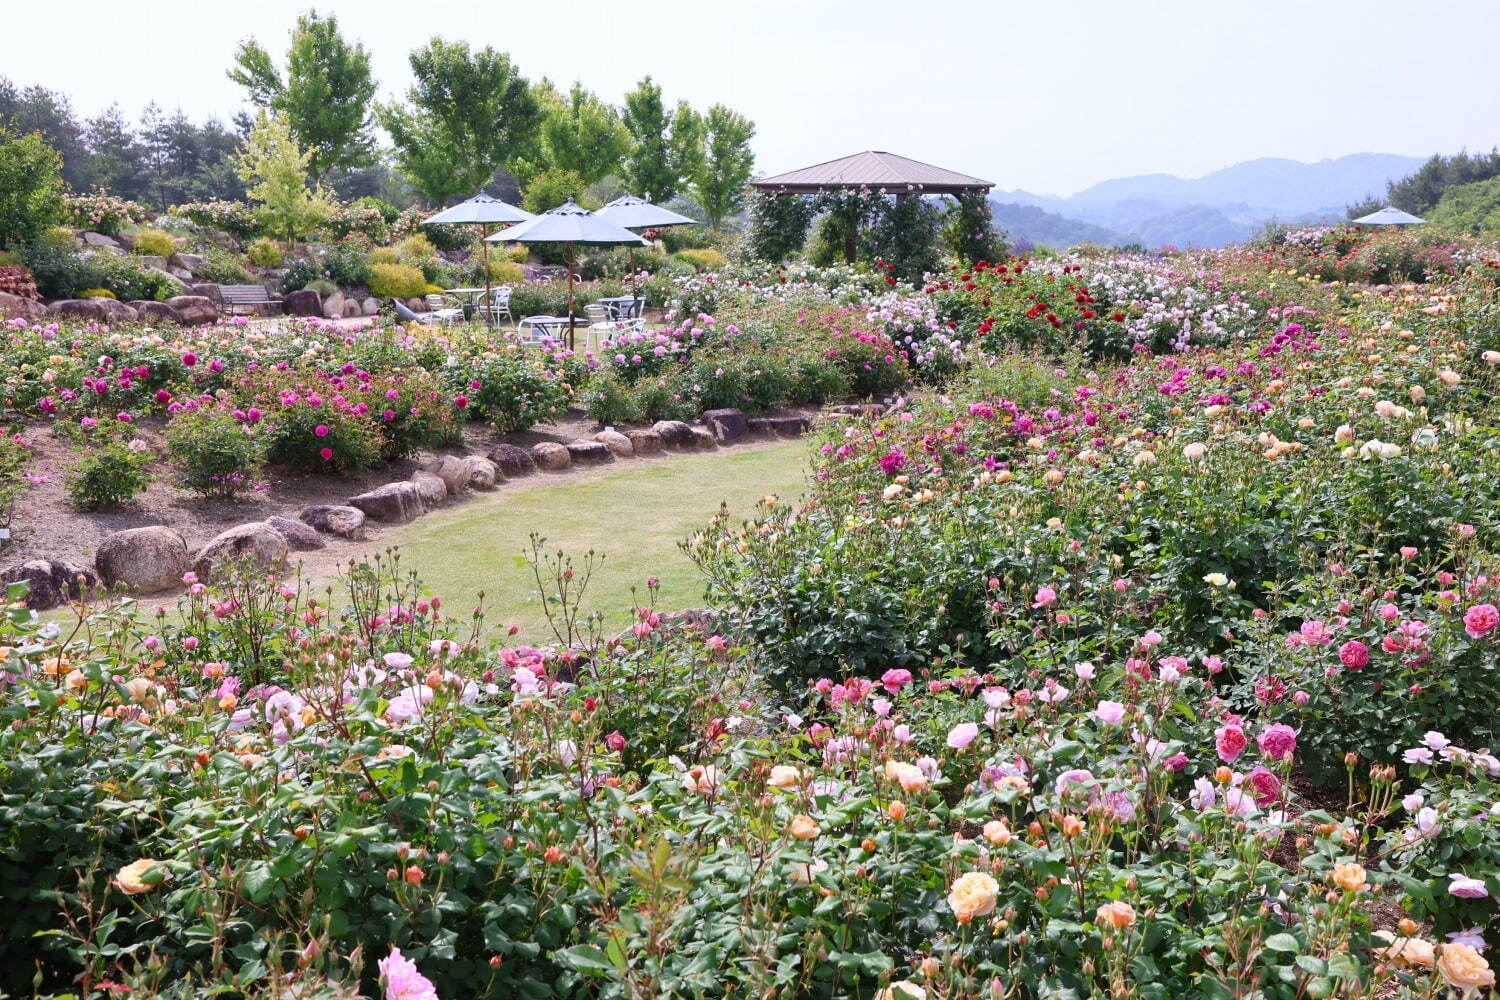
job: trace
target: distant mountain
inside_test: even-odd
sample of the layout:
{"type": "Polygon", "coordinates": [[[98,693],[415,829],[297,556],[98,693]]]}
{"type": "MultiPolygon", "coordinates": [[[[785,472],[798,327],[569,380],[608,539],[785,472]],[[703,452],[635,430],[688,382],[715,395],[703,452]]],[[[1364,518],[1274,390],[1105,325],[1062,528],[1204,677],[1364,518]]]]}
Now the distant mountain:
{"type": "Polygon", "coordinates": [[[1108,246],[1122,246],[1135,241],[1120,232],[1076,219],[1067,218],[1034,205],[991,202],[992,217],[1012,240],[1024,240],[1034,245],[1056,248],[1064,248],[1083,243],[1091,243],[1108,246]]]}
{"type": "Polygon", "coordinates": [[[1236,203],[1255,209],[1284,214],[1341,212],[1345,205],[1362,197],[1383,192],[1387,181],[1403,177],[1418,168],[1426,159],[1392,154],[1360,153],[1312,163],[1269,157],[1239,163],[1190,180],[1164,174],[1151,174],[1103,181],[1077,194],[1071,199],[1081,203],[1108,203],[1134,199],[1159,201],[1174,206],[1201,204],[1217,206],[1236,203]]]}
{"type": "MultiPolygon", "coordinates": [[[[1388,181],[1404,177],[1422,164],[1425,158],[1362,152],[1314,163],[1267,157],[1236,164],[1198,178],[1186,179],[1167,174],[1151,174],[1106,180],[1067,198],[1007,190],[991,195],[992,209],[997,205],[1030,206],[1061,217],[1065,221],[1080,222],[1118,232],[1122,242],[1138,242],[1151,247],[1166,245],[1189,247],[1219,246],[1245,239],[1271,220],[1307,223],[1340,219],[1346,205],[1384,191],[1388,181]]],[[[1051,223],[1062,239],[1066,229],[1051,223]]]]}

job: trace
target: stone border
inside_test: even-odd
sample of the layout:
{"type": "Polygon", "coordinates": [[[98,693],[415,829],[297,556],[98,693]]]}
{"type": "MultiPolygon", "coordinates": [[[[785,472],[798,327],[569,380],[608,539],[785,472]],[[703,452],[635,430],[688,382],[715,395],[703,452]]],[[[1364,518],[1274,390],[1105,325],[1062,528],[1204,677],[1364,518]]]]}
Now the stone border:
{"type": "MultiPolygon", "coordinates": [[[[406,524],[473,491],[488,491],[504,480],[534,475],[537,470],[559,472],[578,467],[611,465],[618,459],[677,452],[702,452],[751,437],[797,438],[814,428],[816,418],[805,415],[750,418],[736,408],[705,411],[699,427],[680,421],[659,421],[648,428],[606,429],[565,443],[541,442],[528,448],[506,443],[495,446],[487,455],[441,454],[406,479],[390,482],[347,499],[344,505],[316,504],[302,508],[295,520],[278,515],[233,526],[217,535],[194,554],[176,530],[163,525],[126,529],[105,536],[96,550],[93,572],[61,560],[31,559],[0,572],[0,581],[29,581],[28,607],[45,611],[78,596],[98,582],[144,595],[179,588],[190,571],[202,582],[210,582],[223,559],[252,560],[269,570],[284,571],[290,552],[323,549],[325,535],[351,541],[364,539],[366,521],[395,525],[406,524]]],[[[839,407],[826,415],[833,418],[880,411],[865,407],[839,407]]]]}

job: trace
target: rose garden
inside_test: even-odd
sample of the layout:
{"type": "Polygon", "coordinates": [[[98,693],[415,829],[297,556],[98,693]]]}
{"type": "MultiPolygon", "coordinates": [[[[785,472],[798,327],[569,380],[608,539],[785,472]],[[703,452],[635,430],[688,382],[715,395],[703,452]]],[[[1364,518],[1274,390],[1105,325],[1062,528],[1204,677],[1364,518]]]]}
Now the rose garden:
{"type": "MultiPolygon", "coordinates": [[[[1449,227],[1279,226],[1222,250],[1025,252],[992,232],[981,200],[771,190],[714,201],[726,164],[699,165],[684,189],[715,225],[647,233],[639,250],[482,243],[483,232],[421,222],[459,189],[407,209],[322,192],[282,116],[265,114],[247,139],[248,196],[164,205],[46,188],[8,215],[0,308],[0,566],[8,583],[0,640],[0,996],[453,997],[1270,998],[1491,996],[1500,917],[1500,245],[1449,227]],[[503,550],[451,540],[441,559],[402,559],[403,540],[439,509],[499,517],[528,490],[703,461],[705,468],[782,447],[805,484],[702,519],[667,557],[690,561],[695,601],[667,598],[649,564],[626,592],[601,588],[597,554],[549,547],[545,522],[503,550]],[[466,312],[434,324],[426,296],[488,283],[509,288],[512,317],[576,314],[577,343],[466,312]],[[534,594],[435,590],[433,577],[520,558],[534,594]],[[254,188],[254,155],[298,162],[295,198],[254,188]],[[584,320],[589,303],[644,298],[639,322],[584,320]],[[238,316],[222,287],[260,287],[265,302],[238,316]],[[509,627],[524,604],[546,628],[509,627]],[[334,552],[317,574],[296,561],[334,552]]],[[[565,177],[567,127],[584,128],[580,98],[550,107],[553,162],[529,170],[538,198],[584,197],[605,178],[565,177]]],[[[10,161],[51,162],[39,136],[0,135],[10,161]]],[[[386,110],[398,152],[419,107],[386,110]]],[[[609,513],[620,550],[631,548],[632,514],[609,513]]],[[[720,108],[700,128],[731,131],[720,108]]]]}

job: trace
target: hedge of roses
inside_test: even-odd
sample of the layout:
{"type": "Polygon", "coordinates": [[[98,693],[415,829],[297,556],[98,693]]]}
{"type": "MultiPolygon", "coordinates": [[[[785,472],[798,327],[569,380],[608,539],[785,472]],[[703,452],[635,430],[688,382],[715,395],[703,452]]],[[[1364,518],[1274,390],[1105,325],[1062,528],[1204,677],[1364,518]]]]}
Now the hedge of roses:
{"type": "Polygon", "coordinates": [[[314,995],[500,996],[1198,996],[1349,997],[1485,988],[1495,981],[1483,952],[1499,886],[1492,810],[1500,761],[1431,730],[1405,751],[1412,775],[1351,755],[1343,770],[1359,793],[1339,808],[1303,802],[1291,780],[1313,733],[1339,724],[1313,710],[1288,723],[1226,711],[1209,660],[1189,660],[1153,631],[1130,636],[1131,659],[1098,665],[1028,649],[1014,680],[952,664],[819,678],[787,699],[762,688],[728,639],[703,627],[672,632],[648,605],[625,636],[605,641],[581,623],[571,565],[552,564],[561,646],[509,647],[482,637],[483,609],[455,616],[390,561],[378,560],[318,594],[239,572],[212,588],[191,578],[180,612],[147,622],[124,606],[94,608],[64,630],[12,611],[0,626],[0,816],[8,935],[0,945],[0,987],[38,992],[278,995],[293,986],[314,995]],[[1412,916],[1376,915],[1377,899],[1412,916]]]}

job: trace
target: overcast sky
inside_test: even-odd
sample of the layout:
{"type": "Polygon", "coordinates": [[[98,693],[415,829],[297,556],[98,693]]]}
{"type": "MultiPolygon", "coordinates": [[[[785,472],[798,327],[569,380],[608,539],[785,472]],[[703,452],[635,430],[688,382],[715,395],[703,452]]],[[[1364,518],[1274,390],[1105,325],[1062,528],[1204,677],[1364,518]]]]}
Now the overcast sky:
{"type": "MultiPolygon", "coordinates": [[[[1500,141],[1500,0],[1073,0],[1067,3],[779,0],[554,0],[547,2],[420,0],[322,0],[319,10],[337,13],[345,33],[369,47],[383,97],[395,96],[409,84],[407,53],[434,33],[508,51],[527,76],[582,83],[614,102],[649,72],[672,100],[727,104],[755,120],[758,169],[768,175],[874,147],[1041,193],[1068,194],[1110,177],[1155,172],[1194,176],[1246,159],[1274,155],[1309,161],[1356,152],[1427,153],[1489,148],[1500,141]]],[[[156,0],[124,7],[116,0],[11,0],[4,5],[7,35],[0,75],[65,91],[84,115],[118,101],[131,115],[151,100],[198,117],[232,114],[243,95],[224,75],[238,40],[254,35],[280,58],[291,25],[308,0],[156,0]]]]}

